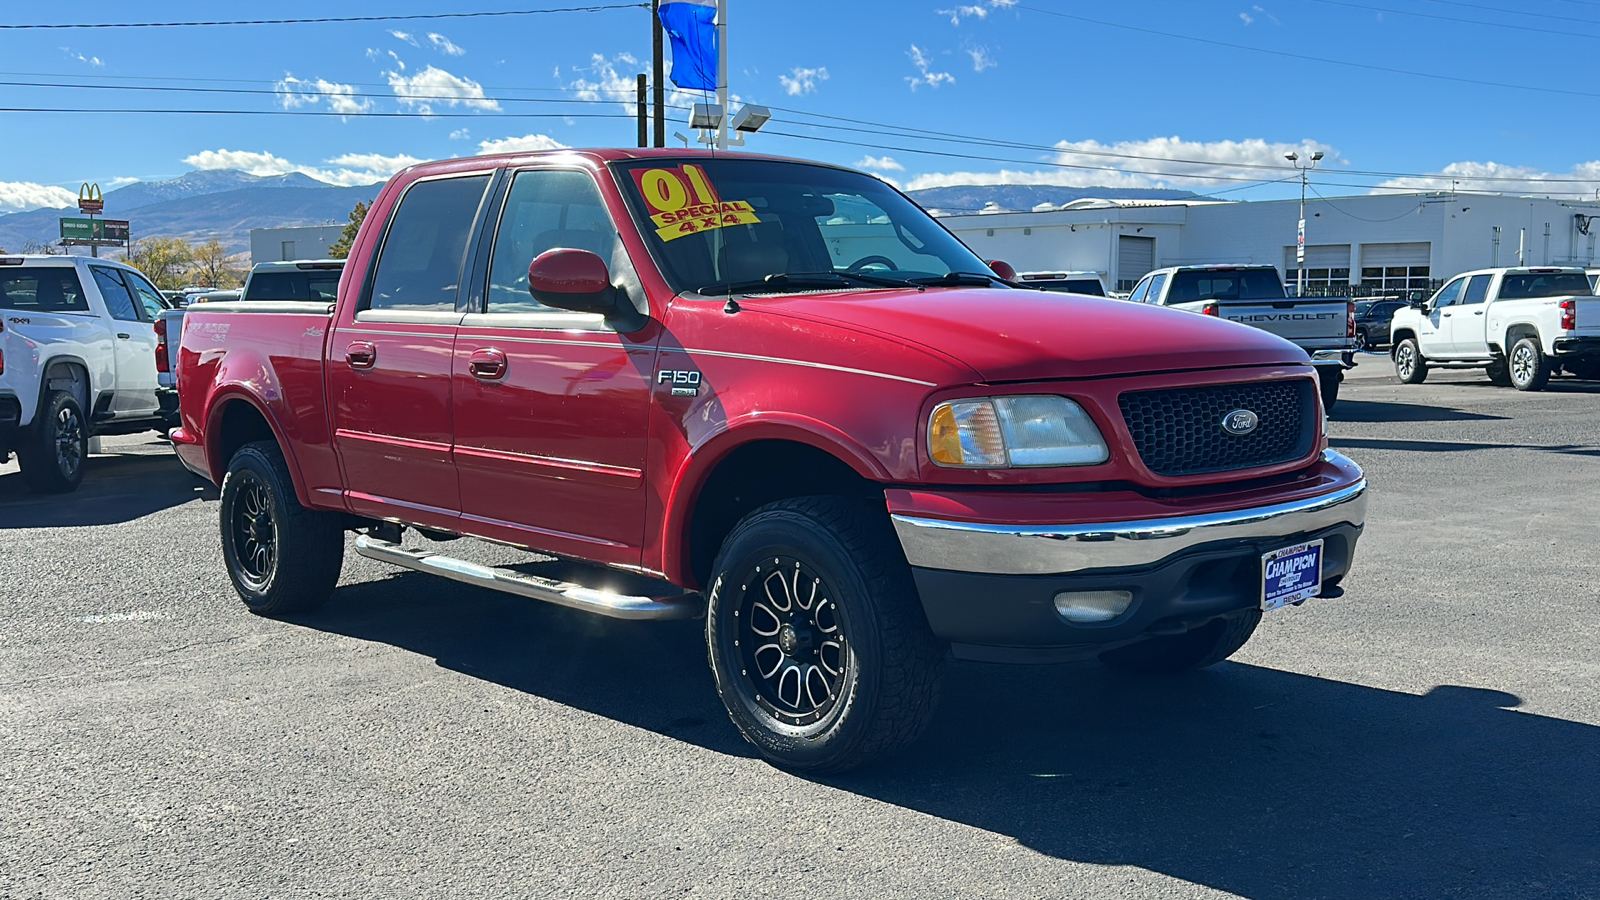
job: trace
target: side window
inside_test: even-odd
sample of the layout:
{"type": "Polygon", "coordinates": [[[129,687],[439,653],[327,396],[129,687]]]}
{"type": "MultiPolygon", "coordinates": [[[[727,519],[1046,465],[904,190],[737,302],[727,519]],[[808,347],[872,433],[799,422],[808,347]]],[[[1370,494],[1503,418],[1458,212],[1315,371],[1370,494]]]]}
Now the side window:
{"type": "Polygon", "coordinates": [[[1153,277],[1150,282],[1146,302],[1153,303],[1159,303],[1161,298],[1161,293],[1167,279],[1167,274],[1161,274],[1153,277]]]}
{"type": "Polygon", "coordinates": [[[1146,278],[1138,284],[1128,298],[1129,301],[1140,303],[1146,302],[1151,282],[1150,278],[1146,278]]]}
{"type": "Polygon", "coordinates": [[[99,266],[91,266],[90,269],[110,314],[115,319],[125,321],[142,321],[139,305],[135,301],[132,294],[124,283],[117,270],[99,266]]]}
{"type": "Polygon", "coordinates": [[[153,321],[159,317],[161,313],[166,307],[163,303],[160,292],[142,277],[131,272],[122,271],[123,278],[133,289],[147,316],[148,320],[153,321]]]}
{"type": "Polygon", "coordinates": [[[1478,275],[1471,278],[1468,283],[1463,296],[1459,305],[1481,304],[1485,301],[1492,275],[1478,275]]]}
{"type": "Polygon", "coordinates": [[[365,307],[374,310],[455,311],[458,291],[463,277],[466,249],[490,177],[486,174],[413,183],[402,198],[387,230],[376,266],[371,293],[365,307]]]}
{"type": "Polygon", "coordinates": [[[1455,304],[1467,279],[1457,278],[1449,283],[1436,294],[1430,305],[1432,309],[1441,309],[1455,304]]]}
{"type": "Polygon", "coordinates": [[[614,273],[617,269],[621,241],[596,185],[588,174],[579,171],[533,170],[516,173],[497,229],[489,275],[487,313],[533,313],[552,309],[537,302],[528,292],[527,269],[532,260],[546,251],[558,248],[583,249],[597,254],[614,273]]]}

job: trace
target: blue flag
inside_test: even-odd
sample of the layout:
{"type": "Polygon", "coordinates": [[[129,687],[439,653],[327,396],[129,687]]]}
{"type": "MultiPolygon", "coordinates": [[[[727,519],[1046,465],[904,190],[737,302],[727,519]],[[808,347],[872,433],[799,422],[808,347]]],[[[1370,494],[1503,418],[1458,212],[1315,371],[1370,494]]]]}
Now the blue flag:
{"type": "Polygon", "coordinates": [[[659,17],[672,46],[672,68],[670,78],[675,85],[682,89],[711,91],[717,88],[718,51],[717,34],[714,22],[716,9],[715,0],[660,0],[659,17]]]}

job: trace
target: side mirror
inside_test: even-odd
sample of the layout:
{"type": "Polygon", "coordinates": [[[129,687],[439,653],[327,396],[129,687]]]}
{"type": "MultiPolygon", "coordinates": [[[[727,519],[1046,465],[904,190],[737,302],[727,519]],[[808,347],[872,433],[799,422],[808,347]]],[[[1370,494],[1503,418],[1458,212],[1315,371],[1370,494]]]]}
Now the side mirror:
{"type": "Polygon", "coordinates": [[[987,263],[990,269],[1000,278],[1009,281],[1013,281],[1017,278],[1017,273],[1013,266],[1002,260],[994,260],[987,263]]]}
{"type": "Polygon", "coordinates": [[[606,264],[598,255],[586,250],[567,248],[555,248],[542,253],[531,262],[528,269],[529,292],[535,300],[546,306],[581,312],[610,314],[617,306],[617,292],[612,284],[606,264]]]}
{"type": "Polygon", "coordinates": [[[1409,305],[1414,309],[1425,312],[1428,310],[1429,304],[1428,299],[1414,299],[1409,301],[1409,305]]]}

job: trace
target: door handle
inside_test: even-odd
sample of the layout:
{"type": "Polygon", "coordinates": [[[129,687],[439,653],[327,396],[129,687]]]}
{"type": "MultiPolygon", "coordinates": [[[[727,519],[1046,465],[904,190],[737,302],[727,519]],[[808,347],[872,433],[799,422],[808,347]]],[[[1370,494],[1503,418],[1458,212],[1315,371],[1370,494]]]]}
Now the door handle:
{"type": "Polygon", "coordinates": [[[1484,315],[1483,311],[1479,310],[1474,312],[1474,315],[1484,315]]]}
{"type": "Polygon", "coordinates": [[[118,333],[117,336],[120,339],[127,340],[131,340],[131,335],[128,333],[118,333]]]}
{"type": "Polygon", "coordinates": [[[494,348],[486,348],[474,351],[469,358],[468,369],[472,376],[481,380],[500,380],[506,375],[508,367],[507,358],[503,352],[494,348]]]}
{"type": "Polygon", "coordinates": [[[376,363],[376,348],[373,344],[363,341],[356,341],[348,345],[346,352],[347,362],[351,368],[360,369],[371,369],[376,363]]]}

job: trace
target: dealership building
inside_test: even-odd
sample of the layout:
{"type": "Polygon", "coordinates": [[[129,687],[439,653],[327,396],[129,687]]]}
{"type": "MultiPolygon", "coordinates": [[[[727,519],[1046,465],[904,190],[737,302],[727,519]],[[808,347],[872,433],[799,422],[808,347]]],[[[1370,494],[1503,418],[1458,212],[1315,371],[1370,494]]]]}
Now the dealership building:
{"type": "MultiPolygon", "coordinates": [[[[1431,289],[1461,271],[1494,266],[1595,265],[1600,202],[1498,195],[1442,192],[1354,196],[1306,200],[1306,292],[1311,295],[1362,296],[1431,289]]],[[[1147,271],[1168,266],[1216,263],[1272,264],[1292,287],[1297,277],[1296,252],[1299,200],[1257,202],[1088,200],[1021,213],[990,208],[978,214],[942,215],[941,222],[986,259],[1003,259],[1020,271],[1096,271],[1111,290],[1130,290],[1147,271]]]]}

